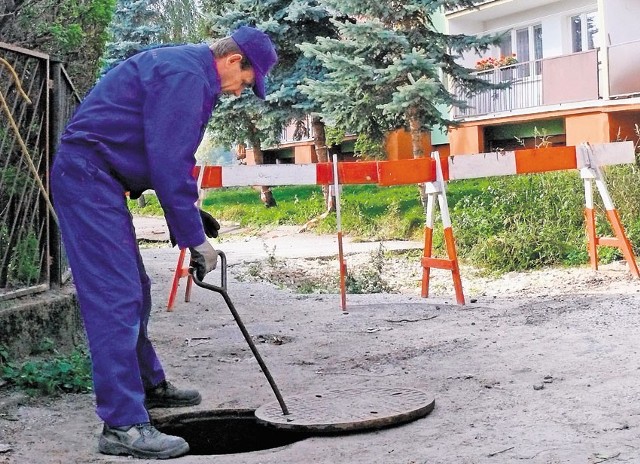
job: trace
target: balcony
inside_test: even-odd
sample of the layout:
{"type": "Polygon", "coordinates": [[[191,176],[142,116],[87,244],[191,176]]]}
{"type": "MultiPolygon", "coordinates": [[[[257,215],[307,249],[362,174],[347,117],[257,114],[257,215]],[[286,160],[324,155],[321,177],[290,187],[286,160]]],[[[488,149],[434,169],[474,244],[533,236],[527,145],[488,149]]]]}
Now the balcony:
{"type": "Polygon", "coordinates": [[[472,17],[474,21],[484,21],[491,20],[497,17],[506,16],[520,13],[524,10],[534,9],[535,8],[546,7],[551,4],[563,2],[560,0],[479,0],[473,7],[457,6],[447,7],[444,11],[445,15],[451,19],[454,17],[459,18],[465,18],[472,17]]]}
{"type": "Polygon", "coordinates": [[[514,64],[509,66],[476,72],[479,78],[494,84],[509,83],[509,88],[488,90],[467,99],[458,91],[457,97],[467,101],[468,108],[455,108],[454,115],[456,119],[488,115],[544,106],[573,102],[596,100],[600,97],[598,79],[598,50],[591,50],[586,52],[514,64]]]}
{"type": "MultiPolygon", "coordinates": [[[[599,50],[590,50],[585,52],[522,63],[475,73],[480,78],[492,83],[510,83],[509,88],[489,90],[467,99],[468,108],[454,110],[454,118],[458,119],[483,116],[545,106],[577,102],[595,101],[606,97],[600,90],[599,66],[599,50]]],[[[640,40],[610,46],[606,49],[608,65],[607,71],[608,91],[608,99],[618,99],[640,95],[640,40]]],[[[457,92],[458,98],[465,100],[461,93],[457,92]]]]}
{"type": "Polygon", "coordinates": [[[608,49],[609,77],[609,94],[611,98],[625,97],[640,94],[640,62],[640,40],[610,46],[608,49]]]}

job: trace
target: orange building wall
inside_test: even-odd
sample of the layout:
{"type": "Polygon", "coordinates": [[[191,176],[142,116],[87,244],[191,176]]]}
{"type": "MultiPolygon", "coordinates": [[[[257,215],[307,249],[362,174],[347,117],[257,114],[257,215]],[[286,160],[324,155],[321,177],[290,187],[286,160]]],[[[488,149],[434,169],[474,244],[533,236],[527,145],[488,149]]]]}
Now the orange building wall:
{"type": "Polygon", "coordinates": [[[299,145],[294,147],[295,164],[309,164],[317,162],[317,158],[314,146],[312,145],[299,145]]]}
{"type": "Polygon", "coordinates": [[[457,155],[481,153],[484,152],[484,133],[481,126],[467,126],[465,127],[459,127],[451,128],[449,134],[449,147],[451,155],[457,155]]]}
{"type": "Polygon", "coordinates": [[[256,165],[255,161],[254,150],[251,148],[247,148],[246,151],[246,155],[244,159],[246,165],[256,165]]]}
{"type": "MultiPolygon", "coordinates": [[[[385,144],[385,151],[387,155],[387,160],[413,159],[411,135],[408,131],[400,129],[389,134],[386,139],[385,144]]],[[[431,140],[430,135],[425,133],[422,137],[422,146],[425,156],[428,156],[432,150],[431,140]]]]}
{"type": "Polygon", "coordinates": [[[593,114],[575,115],[568,115],[565,120],[566,142],[566,146],[576,146],[584,142],[595,143],[606,143],[610,141],[610,129],[609,118],[606,113],[591,113],[593,114]]]}
{"type": "Polygon", "coordinates": [[[438,151],[439,154],[441,158],[448,158],[450,155],[450,145],[446,144],[447,145],[444,144],[440,145],[434,145],[432,151],[438,151]]]}

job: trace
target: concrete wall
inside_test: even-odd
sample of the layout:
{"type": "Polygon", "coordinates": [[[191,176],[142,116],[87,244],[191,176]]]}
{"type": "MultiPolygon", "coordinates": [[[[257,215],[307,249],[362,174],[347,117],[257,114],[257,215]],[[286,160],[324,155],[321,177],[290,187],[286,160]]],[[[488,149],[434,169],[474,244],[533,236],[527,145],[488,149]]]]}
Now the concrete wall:
{"type": "Polygon", "coordinates": [[[44,340],[49,339],[54,342],[54,347],[61,352],[70,351],[74,345],[82,341],[84,337],[84,333],[73,286],[60,291],[50,291],[34,296],[0,302],[0,345],[7,347],[11,360],[27,356],[37,350],[44,340]]]}

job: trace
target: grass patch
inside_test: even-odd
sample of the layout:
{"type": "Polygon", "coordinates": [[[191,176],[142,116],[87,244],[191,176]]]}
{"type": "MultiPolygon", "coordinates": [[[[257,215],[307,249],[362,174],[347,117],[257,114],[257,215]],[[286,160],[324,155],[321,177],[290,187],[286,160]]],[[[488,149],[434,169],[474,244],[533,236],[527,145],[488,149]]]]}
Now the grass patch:
{"type": "MultiPolygon", "coordinates": [[[[497,273],[526,270],[555,265],[575,265],[588,263],[584,217],[584,190],[582,181],[576,172],[567,171],[532,175],[476,179],[451,182],[447,189],[448,200],[456,242],[461,259],[480,268],[497,273]]],[[[343,233],[360,240],[422,239],[425,218],[417,187],[413,185],[382,187],[371,185],[344,185],[341,197],[342,227],[343,233]]],[[[278,204],[276,208],[264,208],[256,190],[246,187],[209,190],[202,207],[220,220],[235,222],[246,227],[259,227],[282,225],[302,225],[323,213],[325,209],[321,189],[317,186],[287,186],[272,188],[278,204]]],[[[636,165],[611,166],[606,169],[607,184],[618,209],[627,234],[632,243],[640,244],[640,171],[636,165]]],[[[138,208],[136,202],[130,202],[131,210],[138,214],[156,214],[162,211],[153,196],[148,196],[145,208],[138,208]]],[[[602,206],[596,193],[598,217],[597,231],[600,236],[612,235],[602,206]]],[[[336,233],[336,216],[330,215],[315,225],[314,231],[321,233],[336,233]]],[[[441,223],[437,212],[434,233],[434,253],[444,254],[441,223]]],[[[598,252],[602,263],[621,258],[617,248],[601,247],[598,252]]],[[[640,247],[633,250],[638,254],[640,247]]]]}

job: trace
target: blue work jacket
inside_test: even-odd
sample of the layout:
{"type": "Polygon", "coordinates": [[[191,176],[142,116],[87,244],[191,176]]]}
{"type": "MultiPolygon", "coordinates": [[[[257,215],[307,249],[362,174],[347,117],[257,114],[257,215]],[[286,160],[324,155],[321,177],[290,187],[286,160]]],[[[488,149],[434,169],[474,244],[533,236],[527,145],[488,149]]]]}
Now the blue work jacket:
{"type": "Polygon", "coordinates": [[[155,48],[139,53],[117,65],[103,76],[82,102],[63,133],[59,151],[83,155],[113,175],[133,197],[148,189],[155,190],[169,227],[181,248],[199,245],[205,240],[201,220],[195,203],[198,197],[197,183],[193,176],[196,150],[202,139],[206,125],[218,100],[221,90],[212,52],[205,44],[155,48]]]}

